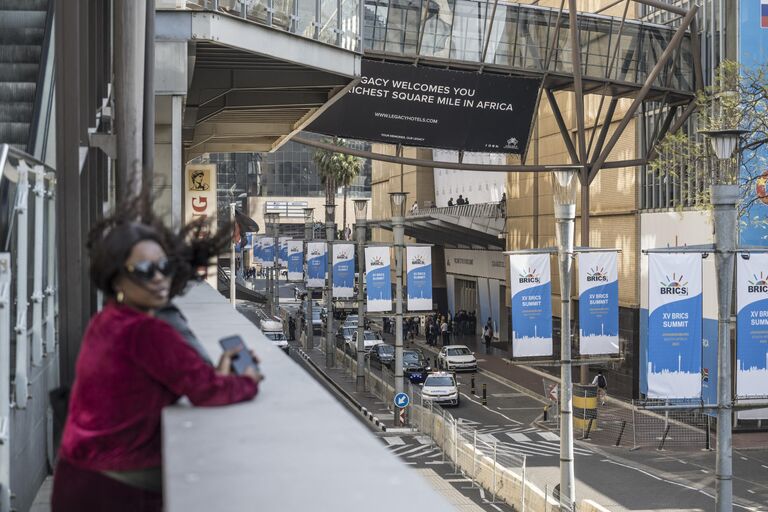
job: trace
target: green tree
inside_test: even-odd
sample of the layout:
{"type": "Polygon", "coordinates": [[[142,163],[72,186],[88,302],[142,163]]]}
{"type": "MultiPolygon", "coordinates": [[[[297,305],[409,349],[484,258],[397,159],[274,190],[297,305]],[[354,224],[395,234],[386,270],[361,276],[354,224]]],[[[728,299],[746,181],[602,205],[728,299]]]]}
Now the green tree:
{"type": "MultiPolygon", "coordinates": [[[[319,172],[321,181],[325,186],[326,200],[328,204],[334,201],[336,190],[339,186],[343,187],[343,220],[342,231],[347,227],[347,202],[348,188],[354,179],[359,175],[363,162],[361,158],[340,152],[318,149],[313,156],[319,172]]],[[[336,138],[324,141],[342,148],[346,147],[345,139],[336,138]]]]}
{"type": "MultiPolygon", "coordinates": [[[[708,140],[693,133],[687,133],[684,129],[666,135],[656,146],[657,157],[649,163],[649,171],[654,172],[668,173],[674,176],[689,176],[697,169],[705,169],[706,182],[695,190],[683,191],[694,198],[694,205],[703,208],[710,208],[709,186],[717,180],[721,182],[737,182],[741,188],[740,218],[752,222],[768,222],[768,220],[750,215],[750,209],[757,202],[768,202],[764,188],[767,176],[765,152],[768,146],[768,65],[744,67],[733,61],[725,61],[717,68],[714,83],[698,93],[696,117],[692,125],[695,131],[704,130],[738,128],[748,130],[742,140],[742,156],[738,170],[735,155],[730,161],[720,162],[714,155],[708,140]]],[[[692,181],[683,179],[680,183],[682,188],[694,186],[692,181]]]]}

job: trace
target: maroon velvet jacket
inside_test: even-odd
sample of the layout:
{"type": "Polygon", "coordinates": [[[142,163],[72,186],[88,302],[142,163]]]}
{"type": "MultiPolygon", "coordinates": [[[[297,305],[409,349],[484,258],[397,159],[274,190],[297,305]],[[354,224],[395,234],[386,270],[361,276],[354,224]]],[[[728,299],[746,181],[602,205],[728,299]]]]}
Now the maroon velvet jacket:
{"type": "Polygon", "coordinates": [[[85,334],[76,367],[76,377],[69,404],[69,411],[63,434],[60,456],[75,466],[90,470],[132,470],[159,466],[161,462],[161,412],[164,407],[174,403],[184,394],[193,404],[210,406],[236,403],[253,398],[257,392],[257,385],[248,377],[217,375],[168,323],[126,306],[110,303],[91,320],[85,334]]]}

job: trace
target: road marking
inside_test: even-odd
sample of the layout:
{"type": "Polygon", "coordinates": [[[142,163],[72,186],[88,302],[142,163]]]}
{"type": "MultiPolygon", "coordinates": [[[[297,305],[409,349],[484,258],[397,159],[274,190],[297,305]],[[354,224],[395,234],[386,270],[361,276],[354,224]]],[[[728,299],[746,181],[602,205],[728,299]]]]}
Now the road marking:
{"type": "Polygon", "coordinates": [[[525,394],[517,392],[518,393],[493,393],[489,396],[496,398],[509,398],[528,397],[525,394]]]}
{"type": "Polygon", "coordinates": [[[428,436],[415,436],[415,438],[419,443],[423,445],[432,444],[432,439],[428,436]]]}
{"type": "Polygon", "coordinates": [[[402,438],[398,437],[384,437],[385,442],[390,446],[403,445],[405,444],[405,442],[402,438]]]}
{"type": "Polygon", "coordinates": [[[768,469],[768,465],[761,465],[763,468],[768,469]]]}
{"type": "MultiPolygon", "coordinates": [[[[666,479],[632,466],[624,464],[608,459],[602,459],[601,462],[606,462],[639,472],[658,481],[664,482],[668,484],[677,486],[700,493],[714,500],[716,498],[711,494],[702,489],[699,489],[695,487],[678,482],[666,479]]],[[[751,508],[737,503],[733,503],[733,506],[748,510],[754,510],[751,508]]]]}
{"type": "Polygon", "coordinates": [[[554,432],[539,432],[539,435],[546,440],[551,441],[558,441],[558,443],[560,439],[558,435],[553,433],[554,432]]]}
{"type": "Polygon", "coordinates": [[[523,442],[530,441],[530,438],[525,435],[526,434],[516,433],[506,433],[506,435],[512,439],[517,442],[523,442]]]}
{"type": "Polygon", "coordinates": [[[446,482],[453,483],[472,482],[472,480],[467,478],[463,478],[461,479],[444,479],[446,482]]]}
{"type": "MultiPolygon", "coordinates": [[[[517,425],[522,425],[522,422],[513,419],[491,408],[487,408],[488,411],[492,412],[501,416],[510,422],[517,425]]],[[[478,405],[483,406],[479,401],[473,400],[470,396],[465,393],[461,393],[466,399],[478,405]]]]}

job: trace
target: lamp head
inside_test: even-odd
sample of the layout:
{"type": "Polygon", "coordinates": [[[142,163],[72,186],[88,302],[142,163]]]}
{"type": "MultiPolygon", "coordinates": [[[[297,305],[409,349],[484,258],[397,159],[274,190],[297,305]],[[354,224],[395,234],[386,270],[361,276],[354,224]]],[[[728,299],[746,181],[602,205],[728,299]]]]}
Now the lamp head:
{"type": "Polygon", "coordinates": [[[368,199],[354,199],[354,209],[356,223],[365,220],[367,216],[367,211],[368,199]]]}
{"type": "Polygon", "coordinates": [[[314,208],[305,207],[303,210],[305,223],[311,223],[313,220],[313,216],[314,208]]]}
{"type": "Polygon", "coordinates": [[[720,129],[702,130],[698,131],[710,139],[711,146],[716,156],[720,160],[725,160],[732,157],[740,139],[748,130],[737,129],[720,129]]]}
{"type": "Polygon", "coordinates": [[[391,212],[392,217],[405,217],[405,211],[407,192],[390,192],[390,196],[391,212]]]}
{"type": "Polygon", "coordinates": [[[325,210],[326,220],[333,220],[335,215],[336,204],[330,203],[329,204],[325,204],[325,210]]]}

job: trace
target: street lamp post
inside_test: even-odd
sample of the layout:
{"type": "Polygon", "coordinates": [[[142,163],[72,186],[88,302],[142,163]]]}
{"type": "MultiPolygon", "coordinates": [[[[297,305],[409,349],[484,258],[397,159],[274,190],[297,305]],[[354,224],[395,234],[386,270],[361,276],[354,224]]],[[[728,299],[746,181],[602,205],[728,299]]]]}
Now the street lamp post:
{"type": "MultiPolygon", "coordinates": [[[[403,376],[403,283],[402,279],[404,239],[404,222],[407,192],[390,192],[391,214],[395,247],[396,275],[396,283],[395,290],[396,294],[395,325],[396,334],[395,343],[394,380],[395,394],[402,393],[404,389],[403,376]]],[[[396,408],[393,421],[397,427],[400,423],[400,417],[396,408]]]]}
{"type": "Polygon", "coordinates": [[[274,316],[278,314],[279,306],[279,279],[280,275],[279,260],[280,245],[279,244],[279,213],[273,213],[273,235],[274,239],[273,268],[273,308],[272,315],[274,316]]]}
{"type": "MultiPolygon", "coordinates": [[[[716,462],[716,512],[729,512],[733,510],[732,497],[732,400],[731,377],[731,342],[730,338],[732,301],[735,266],[735,251],[737,244],[737,204],[739,193],[736,177],[739,167],[738,160],[741,152],[737,151],[737,164],[735,170],[728,169],[717,176],[711,188],[715,239],[715,261],[717,277],[718,309],[718,322],[717,435],[716,462]]],[[[709,136],[715,156],[722,162],[730,160],[739,143],[740,137],[746,131],[737,129],[710,130],[700,132],[709,136]]]]}
{"type": "Polygon", "coordinates": [[[358,274],[358,316],[357,339],[357,366],[356,391],[365,391],[364,362],[365,349],[364,342],[365,317],[363,276],[365,268],[365,261],[364,248],[366,233],[367,199],[355,199],[354,203],[355,223],[357,244],[358,274]]]}
{"type": "MultiPolygon", "coordinates": [[[[266,270],[266,276],[265,274],[266,283],[265,292],[267,299],[270,315],[274,315],[275,310],[273,286],[274,283],[273,278],[273,268],[267,267],[265,261],[264,266],[266,270]]],[[[276,213],[266,213],[265,216],[266,231],[265,232],[267,237],[273,236],[274,226],[276,222],[276,213]]],[[[274,251],[276,248],[272,247],[274,251]]]]}
{"type": "Polygon", "coordinates": [[[326,305],[326,367],[335,367],[335,354],[333,324],[332,282],[332,274],[333,258],[332,243],[335,237],[335,204],[330,203],[325,205],[326,230],[327,250],[326,257],[327,263],[326,270],[327,274],[325,303],[326,305]]]}
{"type": "MultiPolygon", "coordinates": [[[[233,307],[236,307],[236,270],[235,247],[234,238],[231,243],[230,260],[230,283],[229,290],[230,302],[233,307]]],[[[233,230],[236,220],[236,203],[230,203],[230,221],[232,222],[233,230]]]]}
{"type": "MultiPolygon", "coordinates": [[[[314,345],[313,339],[312,306],[312,293],[310,289],[305,286],[306,290],[305,319],[305,350],[310,351],[314,345]]],[[[304,208],[304,219],[305,223],[304,230],[304,234],[305,242],[304,247],[305,261],[308,261],[308,243],[313,237],[313,216],[314,208],[304,208]]],[[[308,268],[305,263],[305,277],[308,272],[308,268]]]]}
{"type": "Polygon", "coordinates": [[[574,453],[573,448],[573,424],[571,342],[570,328],[571,314],[571,289],[574,246],[574,227],[576,204],[576,189],[578,169],[553,170],[554,211],[556,222],[556,233],[558,254],[561,303],[561,390],[560,431],[560,488],[559,497],[561,510],[572,510],[575,502],[574,453]]]}

